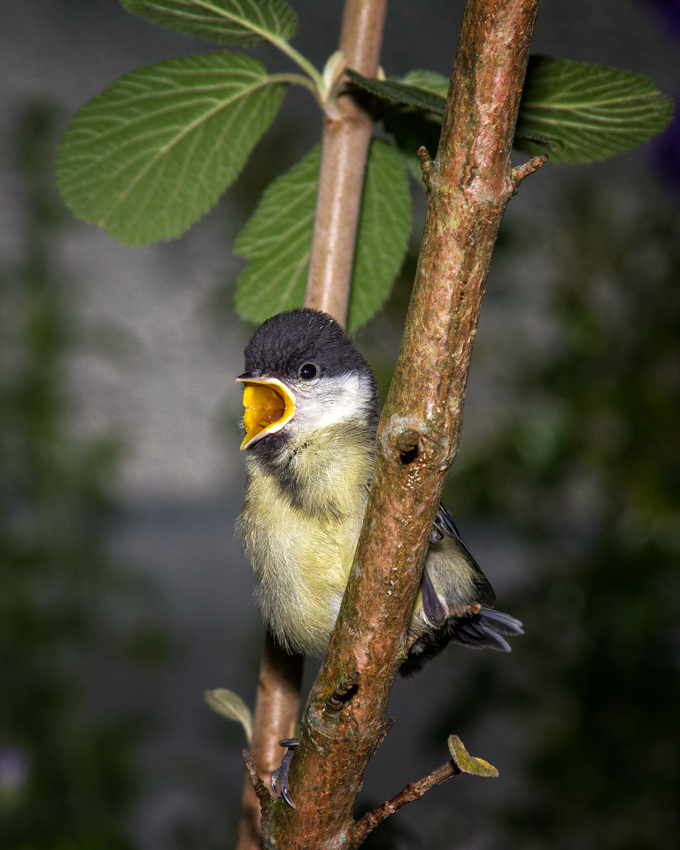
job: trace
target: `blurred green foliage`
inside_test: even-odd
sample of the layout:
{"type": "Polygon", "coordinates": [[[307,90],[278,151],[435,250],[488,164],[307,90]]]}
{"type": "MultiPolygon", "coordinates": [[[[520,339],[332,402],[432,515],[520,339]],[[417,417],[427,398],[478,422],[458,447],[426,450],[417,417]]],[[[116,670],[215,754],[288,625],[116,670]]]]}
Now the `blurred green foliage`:
{"type": "Polygon", "coordinates": [[[497,828],[511,847],[637,850],[676,846],[680,829],[680,367],[680,211],[660,189],[642,181],[625,189],[586,184],[566,197],[545,249],[554,280],[543,322],[552,329],[545,356],[528,359],[515,375],[519,412],[505,420],[454,478],[454,503],[503,529],[520,544],[532,571],[513,600],[504,596],[499,606],[524,620],[526,636],[515,644],[509,663],[496,665],[494,658],[482,658],[452,702],[465,708],[443,718],[438,734],[448,734],[501,710],[522,736],[523,786],[512,794],[512,804],[498,814],[497,828]]]}
{"type": "Polygon", "coordinates": [[[59,273],[58,238],[63,235],[66,214],[56,194],[52,174],[57,129],[55,113],[49,108],[31,105],[19,115],[7,155],[17,167],[21,241],[16,260],[0,264],[0,668],[0,846],[4,849],[128,848],[124,816],[136,792],[133,749],[136,721],[129,717],[115,720],[99,719],[84,686],[104,657],[122,659],[129,645],[134,656],[142,636],[113,623],[112,606],[124,599],[137,605],[144,595],[105,554],[104,539],[114,508],[109,493],[120,453],[114,441],[78,437],[69,418],[67,361],[77,343],[79,327],[71,286],[59,273]]]}

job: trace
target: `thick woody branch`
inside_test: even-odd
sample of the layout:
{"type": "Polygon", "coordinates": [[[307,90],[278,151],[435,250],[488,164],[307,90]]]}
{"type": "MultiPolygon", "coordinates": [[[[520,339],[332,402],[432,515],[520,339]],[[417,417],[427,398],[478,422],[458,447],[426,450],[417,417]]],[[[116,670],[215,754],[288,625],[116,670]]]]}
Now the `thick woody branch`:
{"type": "MultiPolygon", "coordinates": [[[[333,100],[324,118],[321,168],[316,210],[313,241],[305,305],[332,314],[342,325],[346,322],[356,237],[366,161],[373,128],[373,119],[360,108],[350,95],[345,94],[333,100]]],[[[346,0],[340,48],[344,53],[348,67],[370,77],[376,76],[379,60],[387,0],[346,0]]]]}
{"type": "Polygon", "coordinates": [[[437,156],[428,175],[428,205],[421,253],[397,368],[378,430],[374,481],[354,566],[324,664],[308,700],[291,769],[290,786],[296,811],[277,803],[270,807],[264,820],[265,846],[301,850],[342,850],[354,846],[353,808],[367,762],[380,735],[393,679],[408,649],[405,635],[443,485],[459,445],[468,368],[493,247],[504,210],[517,185],[509,156],[538,0],[467,0],[437,156]],[[324,711],[327,697],[352,670],[360,674],[360,686],[339,713],[324,711]]]}

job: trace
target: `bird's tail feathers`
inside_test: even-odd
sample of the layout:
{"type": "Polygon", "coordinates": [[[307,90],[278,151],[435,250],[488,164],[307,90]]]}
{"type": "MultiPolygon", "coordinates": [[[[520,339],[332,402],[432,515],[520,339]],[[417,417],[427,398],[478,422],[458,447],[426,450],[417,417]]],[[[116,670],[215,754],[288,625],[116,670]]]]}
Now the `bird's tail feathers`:
{"type": "Polygon", "coordinates": [[[523,634],[522,622],[507,614],[483,607],[478,614],[459,618],[449,618],[442,627],[427,633],[418,638],[410,648],[408,657],[401,666],[400,673],[405,676],[411,676],[420,671],[425,663],[443,651],[450,642],[454,641],[473,649],[493,649],[499,651],[510,652],[511,648],[504,636],[513,636],[523,634]]]}

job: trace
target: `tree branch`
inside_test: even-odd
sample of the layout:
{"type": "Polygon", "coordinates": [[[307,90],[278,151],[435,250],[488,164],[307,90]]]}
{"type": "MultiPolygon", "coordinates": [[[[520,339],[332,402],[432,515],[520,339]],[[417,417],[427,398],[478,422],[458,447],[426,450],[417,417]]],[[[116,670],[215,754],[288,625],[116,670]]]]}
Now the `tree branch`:
{"type": "MultiPolygon", "coordinates": [[[[347,314],[354,253],[365,167],[373,126],[373,119],[357,105],[351,96],[344,95],[331,100],[333,115],[324,117],[321,169],[307,291],[305,305],[330,313],[344,326],[347,314]]],[[[267,633],[261,664],[254,722],[252,750],[256,771],[270,787],[271,772],[279,766],[283,752],[278,741],[293,736],[298,714],[303,663],[302,656],[288,656],[267,633]]],[[[368,76],[376,76],[382,39],[387,0],[347,0],[344,10],[340,44],[348,66],[368,76]]],[[[263,845],[259,802],[248,775],[245,778],[237,850],[260,850],[263,845]]]]}
{"type": "Polygon", "coordinates": [[[407,649],[405,634],[445,477],[458,451],[468,367],[493,248],[502,214],[518,183],[510,164],[510,152],[531,37],[539,0],[467,0],[438,152],[429,174],[429,196],[423,243],[399,361],[378,430],[375,475],[355,563],[326,658],[307,703],[290,774],[291,792],[298,808],[294,811],[278,801],[268,808],[263,821],[265,846],[301,850],[352,848],[354,832],[353,807],[367,763],[379,738],[392,682],[407,649]],[[339,712],[324,711],[328,698],[351,671],[359,672],[359,688],[339,712]],[[415,446],[406,456],[399,448],[415,446]]]}
{"type": "Polygon", "coordinates": [[[280,764],[285,751],[278,741],[294,736],[299,707],[303,660],[300,655],[290,655],[278,646],[267,632],[262,653],[256,701],[250,757],[252,764],[246,759],[247,767],[243,793],[237,850],[260,850],[262,846],[261,807],[264,799],[253,783],[253,777],[258,777],[271,802],[271,774],[280,764]]]}
{"type": "MultiPolygon", "coordinates": [[[[352,97],[346,94],[331,100],[324,121],[322,155],[312,249],[306,296],[306,306],[332,314],[342,325],[346,322],[356,237],[366,161],[373,128],[373,119],[361,109],[352,97]]],[[[376,77],[382,39],[387,0],[347,0],[344,12],[340,48],[345,54],[347,66],[369,77],[376,77]]]]}
{"type": "Polygon", "coordinates": [[[410,783],[399,793],[376,809],[366,814],[354,824],[349,850],[354,850],[366,839],[370,832],[384,820],[394,814],[409,803],[417,801],[430,789],[461,773],[461,771],[451,759],[419,781],[410,783]]]}

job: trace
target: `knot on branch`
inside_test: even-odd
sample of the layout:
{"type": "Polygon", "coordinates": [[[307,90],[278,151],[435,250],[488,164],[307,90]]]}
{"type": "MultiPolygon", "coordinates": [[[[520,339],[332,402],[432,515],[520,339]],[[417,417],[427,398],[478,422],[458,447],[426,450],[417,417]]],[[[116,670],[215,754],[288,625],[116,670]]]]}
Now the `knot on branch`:
{"type": "Polygon", "coordinates": [[[356,693],[359,679],[359,672],[355,670],[344,676],[339,684],[326,700],[325,707],[325,712],[335,713],[339,712],[343,707],[352,697],[356,693]]]}
{"type": "Polygon", "coordinates": [[[421,435],[417,430],[409,429],[400,433],[396,439],[396,447],[399,453],[402,463],[406,465],[414,461],[418,455],[419,445],[421,435]]]}
{"type": "Polygon", "coordinates": [[[434,182],[434,173],[435,169],[434,164],[427,150],[423,145],[416,151],[421,164],[422,178],[428,192],[433,188],[434,182]]]}

